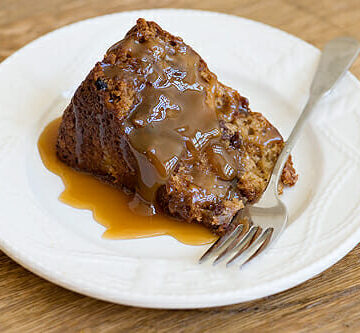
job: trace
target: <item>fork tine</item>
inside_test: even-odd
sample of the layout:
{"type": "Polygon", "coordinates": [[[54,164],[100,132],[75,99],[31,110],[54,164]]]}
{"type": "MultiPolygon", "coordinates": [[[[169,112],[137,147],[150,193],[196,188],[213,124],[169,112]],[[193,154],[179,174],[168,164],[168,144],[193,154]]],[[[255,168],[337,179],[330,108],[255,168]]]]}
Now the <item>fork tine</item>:
{"type": "Polygon", "coordinates": [[[216,265],[221,262],[227,257],[231,254],[237,251],[237,253],[241,252],[252,240],[256,233],[259,227],[255,226],[251,226],[251,227],[245,235],[241,235],[241,238],[236,237],[222,253],[217,257],[213,263],[213,265],[216,265]]]}
{"type": "Polygon", "coordinates": [[[199,260],[199,263],[202,263],[212,255],[220,250],[227,244],[241,233],[243,229],[243,224],[238,224],[235,229],[231,230],[226,233],[221,237],[219,237],[215,243],[207,250],[199,260]]]}
{"type": "MultiPolygon", "coordinates": [[[[243,265],[258,254],[258,250],[262,247],[271,235],[273,230],[271,229],[273,228],[268,228],[244,251],[238,251],[230,260],[227,264],[226,266],[228,267],[236,263],[240,263],[240,267],[243,265]]],[[[269,242],[267,242],[266,246],[267,246],[269,242]]]]}

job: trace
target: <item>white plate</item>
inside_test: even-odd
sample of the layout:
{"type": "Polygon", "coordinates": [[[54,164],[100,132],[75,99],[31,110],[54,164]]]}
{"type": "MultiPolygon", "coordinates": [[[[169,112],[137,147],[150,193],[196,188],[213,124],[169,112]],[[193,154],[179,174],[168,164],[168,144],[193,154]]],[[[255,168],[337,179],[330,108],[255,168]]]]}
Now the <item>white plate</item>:
{"type": "Polygon", "coordinates": [[[39,134],[46,123],[60,114],[66,103],[60,94],[77,86],[110,45],[122,38],[139,17],[154,20],[171,33],[181,36],[202,55],[221,81],[235,88],[249,98],[252,109],[263,113],[287,136],[304,103],[320,52],[301,40],[268,26],[237,17],[208,12],[184,10],[153,10],[114,14],[83,21],[47,34],[18,51],[0,65],[0,184],[0,247],[13,259],[35,273],[57,284],[86,295],[118,303],[157,308],[191,308],[217,306],[246,301],[283,291],[312,277],[329,267],[349,252],[360,240],[360,130],[360,83],[348,73],[334,93],[321,103],[313,120],[306,130],[293,155],[300,176],[298,184],[283,195],[290,211],[290,223],[278,243],[259,259],[241,270],[197,264],[197,260],[206,247],[186,246],[167,236],[138,240],[108,240],[101,238],[103,227],[94,222],[89,211],[75,209],[59,202],[57,198],[63,188],[62,181],[43,167],[36,145],[39,134]]]}

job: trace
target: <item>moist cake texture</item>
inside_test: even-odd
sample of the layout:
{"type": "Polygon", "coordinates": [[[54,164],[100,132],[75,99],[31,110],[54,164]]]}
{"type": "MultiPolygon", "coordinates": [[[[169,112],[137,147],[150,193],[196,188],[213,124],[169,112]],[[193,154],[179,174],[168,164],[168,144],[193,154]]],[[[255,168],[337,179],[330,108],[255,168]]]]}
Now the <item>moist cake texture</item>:
{"type": "MultiPolygon", "coordinates": [[[[262,114],[250,111],[248,100],[233,89],[220,83],[201,57],[179,37],[175,37],[160,28],[156,23],[138,19],[136,25],[126,34],[125,38],[112,46],[105,55],[103,60],[97,63],[77,90],[63,115],[57,142],[57,155],[66,164],[81,171],[87,172],[122,189],[132,197],[129,207],[138,213],[149,215],[160,212],[184,221],[203,224],[220,235],[227,227],[231,219],[245,204],[255,202],[264,191],[277,158],[284,144],[282,137],[262,114]]],[[[282,174],[280,188],[294,185],[297,177],[290,157],[282,174]]]]}

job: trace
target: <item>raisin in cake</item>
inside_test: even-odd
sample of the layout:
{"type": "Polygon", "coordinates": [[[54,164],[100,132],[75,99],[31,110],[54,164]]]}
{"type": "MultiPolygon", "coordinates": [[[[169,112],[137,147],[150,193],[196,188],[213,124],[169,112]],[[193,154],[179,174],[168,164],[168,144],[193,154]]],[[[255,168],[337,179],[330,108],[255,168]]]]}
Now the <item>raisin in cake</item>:
{"type": "MultiPolygon", "coordinates": [[[[108,50],[102,61],[97,63],[77,90],[70,104],[64,112],[58,135],[57,154],[62,161],[72,167],[91,174],[120,188],[133,197],[129,207],[141,213],[152,214],[160,212],[181,220],[205,225],[219,235],[225,230],[232,216],[246,204],[257,200],[265,188],[277,158],[284,144],[282,137],[274,126],[259,113],[249,110],[248,100],[234,90],[220,83],[201,57],[179,37],[175,37],[163,30],[155,23],[139,19],[134,27],[126,34],[125,38],[114,45],[108,50]]],[[[280,188],[284,185],[293,186],[298,177],[289,158],[282,174],[280,188]]]]}

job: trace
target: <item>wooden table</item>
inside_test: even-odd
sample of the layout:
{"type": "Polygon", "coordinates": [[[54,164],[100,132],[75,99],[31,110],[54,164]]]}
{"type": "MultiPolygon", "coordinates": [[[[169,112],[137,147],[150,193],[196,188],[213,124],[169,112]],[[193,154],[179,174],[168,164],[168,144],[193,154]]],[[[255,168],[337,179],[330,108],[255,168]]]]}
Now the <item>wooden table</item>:
{"type": "MultiPolygon", "coordinates": [[[[360,331],[360,245],[338,263],[320,275],[288,291],[264,299],[226,307],[184,311],[150,310],[111,304],[85,297],[56,286],[34,275],[15,263],[0,251],[0,331],[15,332],[73,331],[90,332],[168,332],[299,332],[360,331]]],[[[110,13],[134,9],[167,7],[180,8],[193,8],[230,13],[262,22],[279,28],[297,36],[321,48],[325,42],[339,35],[350,34],[360,39],[360,0],[212,0],[25,0],[0,0],[0,62],[22,46],[45,33],[67,24],[87,18],[110,13]]],[[[353,73],[360,79],[360,58],[352,68],[353,73]]]]}

